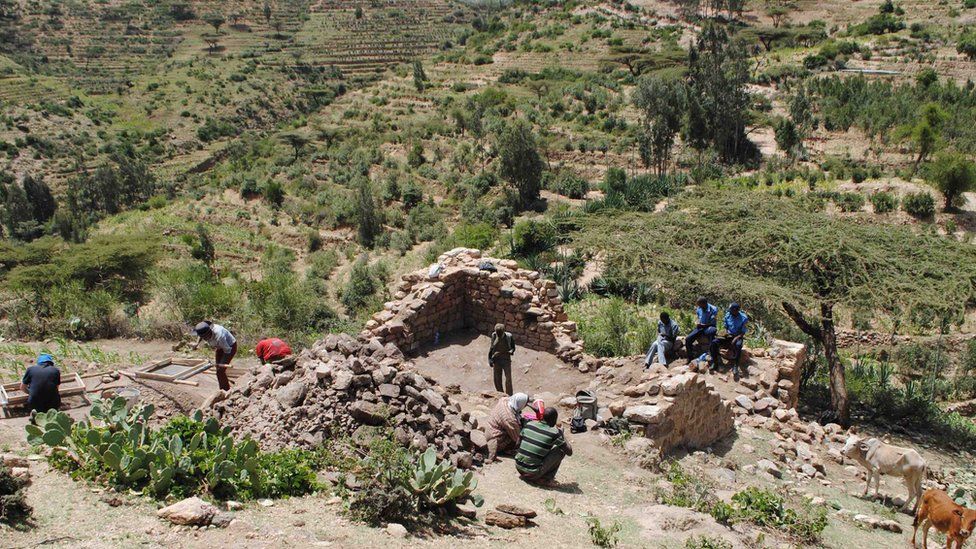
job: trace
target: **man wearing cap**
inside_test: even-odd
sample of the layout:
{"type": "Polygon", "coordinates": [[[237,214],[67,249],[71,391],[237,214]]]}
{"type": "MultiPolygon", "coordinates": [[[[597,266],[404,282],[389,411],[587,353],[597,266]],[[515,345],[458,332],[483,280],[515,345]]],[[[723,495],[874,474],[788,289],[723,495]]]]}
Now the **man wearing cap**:
{"type": "Polygon", "coordinates": [[[714,368],[722,368],[722,360],[719,352],[720,348],[729,348],[733,371],[736,381],[739,377],[739,371],[738,364],[742,351],[748,316],[741,311],[738,303],[732,302],[729,307],[724,317],[724,326],[726,333],[720,337],[713,340],[710,350],[714,368]]]}
{"type": "Polygon", "coordinates": [[[717,333],[716,323],[718,310],[716,306],[709,303],[705,297],[699,297],[696,301],[696,306],[695,313],[697,321],[695,328],[686,336],[685,343],[688,362],[690,363],[695,355],[693,351],[693,347],[697,339],[703,334],[707,337],[710,348],[717,333]]]}
{"type": "Polygon", "coordinates": [[[291,355],[292,351],[289,345],[279,338],[262,338],[257,345],[255,349],[255,354],[259,359],[262,365],[271,362],[278,361],[291,355]]]}
{"type": "Polygon", "coordinates": [[[20,386],[20,390],[28,394],[28,408],[33,411],[42,412],[59,408],[61,403],[59,388],[61,382],[60,371],[54,364],[54,358],[48,354],[41,354],[37,359],[36,364],[27,368],[20,386]]]}
{"type": "Polygon", "coordinates": [[[222,326],[209,321],[203,321],[196,325],[193,332],[199,339],[192,347],[195,351],[201,343],[206,342],[209,347],[215,349],[216,376],[220,390],[230,390],[230,385],[226,371],[237,352],[237,344],[236,339],[231,332],[222,326]]]}
{"type": "Polygon", "coordinates": [[[495,325],[495,329],[492,334],[488,356],[489,363],[493,369],[494,384],[496,391],[503,391],[502,379],[504,374],[505,379],[504,392],[509,395],[513,395],[513,386],[511,368],[511,357],[515,351],[514,339],[511,333],[505,331],[505,325],[500,323],[495,325]]]}

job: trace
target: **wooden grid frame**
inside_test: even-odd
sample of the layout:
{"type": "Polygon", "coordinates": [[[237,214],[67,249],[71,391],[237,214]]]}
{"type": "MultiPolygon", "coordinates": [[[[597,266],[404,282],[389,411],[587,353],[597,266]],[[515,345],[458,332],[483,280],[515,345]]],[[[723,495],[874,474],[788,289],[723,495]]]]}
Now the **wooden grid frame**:
{"type": "MultiPolygon", "coordinates": [[[[28,398],[28,394],[20,390],[20,381],[11,383],[0,385],[0,405],[4,408],[21,405],[26,405],[28,398]]],[[[70,396],[83,395],[87,392],[87,388],[82,378],[78,373],[74,373],[73,377],[69,376],[67,383],[62,382],[59,388],[59,393],[62,398],[70,396]]]]}
{"type": "Polygon", "coordinates": [[[171,358],[173,357],[150,362],[137,369],[133,369],[133,374],[137,378],[169,382],[174,382],[187,379],[211,367],[211,363],[207,360],[203,359],[183,358],[171,358]],[[182,366],[187,369],[177,374],[163,374],[156,371],[170,366],[182,366]]]}

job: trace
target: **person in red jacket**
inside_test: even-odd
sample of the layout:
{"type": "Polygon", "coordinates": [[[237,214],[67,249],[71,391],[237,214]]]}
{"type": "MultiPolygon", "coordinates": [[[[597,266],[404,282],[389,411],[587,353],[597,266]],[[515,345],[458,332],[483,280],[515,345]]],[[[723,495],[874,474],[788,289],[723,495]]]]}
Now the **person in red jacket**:
{"type": "Polygon", "coordinates": [[[292,351],[288,344],[278,338],[265,338],[260,340],[255,349],[255,354],[259,359],[262,364],[279,360],[291,355],[292,351]]]}

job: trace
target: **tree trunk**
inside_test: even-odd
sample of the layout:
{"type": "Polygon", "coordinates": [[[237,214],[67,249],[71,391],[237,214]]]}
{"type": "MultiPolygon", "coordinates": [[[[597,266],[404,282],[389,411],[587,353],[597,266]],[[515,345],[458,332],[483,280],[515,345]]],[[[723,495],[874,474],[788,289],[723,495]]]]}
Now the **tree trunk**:
{"type": "Polygon", "coordinates": [[[820,326],[815,326],[808,322],[800,311],[790,303],[783,302],[782,306],[787,314],[802,331],[822,345],[829,369],[831,400],[831,408],[837,415],[838,423],[845,427],[849,425],[849,401],[846,386],[846,379],[844,367],[838,354],[835,328],[832,316],[832,305],[825,303],[820,303],[821,315],[820,326]]]}
{"type": "Polygon", "coordinates": [[[836,335],[832,314],[832,305],[821,303],[821,343],[824,349],[824,354],[829,366],[829,370],[831,397],[831,408],[837,413],[840,424],[845,427],[849,425],[849,400],[847,391],[845,370],[838,354],[836,335]]]}

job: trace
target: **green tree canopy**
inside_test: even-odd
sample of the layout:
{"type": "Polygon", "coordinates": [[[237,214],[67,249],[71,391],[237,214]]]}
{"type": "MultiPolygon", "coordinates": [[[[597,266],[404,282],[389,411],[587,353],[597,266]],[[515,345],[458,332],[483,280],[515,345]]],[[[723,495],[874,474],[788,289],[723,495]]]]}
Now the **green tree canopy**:
{"type": "Polygon", "coordinates": [[[976,189],[976,165],[964,155],[956,152],[947,151],[937,155],[926,171],[926,180],[942,193],[945,199],[945,208],[948,209],[961,198],[962,193],[976,189]]]}
{"type": "Polygon", "coordinates": [[[536,137],[530,124],[523,120],[519,119],[507,124],[498,136],[496,146],[500,161],[500,175],[511,183],[518,192],[522,207],[539,198],[544,163],[537,149],[536,137]]]}
{"type": "Polygon", "coordinates": [[[605,258],[606,277],[626,283],[646,283],[678,303],[689,304],[698,294],[742,302],[750,310],[766,315],[784,315],[824,347],[831,368],[832,404],[843,422],[849,418],[843,368],[836,351],[833,317],[834,307],[868,310],[919,323],[943,318],[959,322],[966,308],[976,297],[976,249],[953,240],[899,226],[857,224],[804,208],[800,199],[776,198],[764,193],[743,193],[708,189],[708,196],[689,194],[676,198],[664,213],[600,215],[586,218],[576,244],[605,258]]]}

